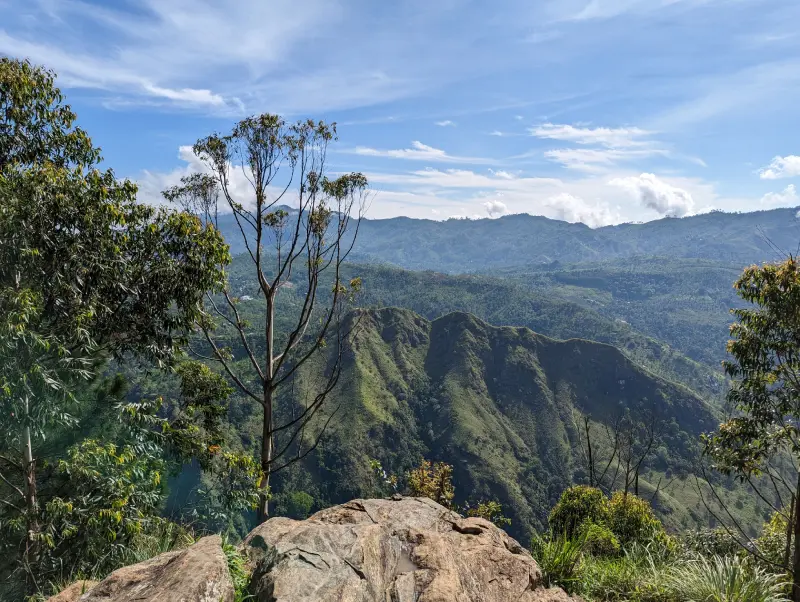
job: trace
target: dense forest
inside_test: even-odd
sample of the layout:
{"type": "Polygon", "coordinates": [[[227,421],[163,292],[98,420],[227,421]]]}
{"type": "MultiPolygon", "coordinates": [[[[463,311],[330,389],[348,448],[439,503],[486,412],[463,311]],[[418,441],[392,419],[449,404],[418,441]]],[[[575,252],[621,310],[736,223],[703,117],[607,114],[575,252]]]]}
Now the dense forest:
{"type": "Polygon", "coordinates": [[[205,169],[184,176],[158,207],[138,202],[136,184],[116,177],[55,86],[54,73],[25,61],[0,58],[0,600],[43,600],[77,579],[104,577],[117,568],[189,545],[204,533],[224,533],[227,559],[239,576],[237,599],[247,599],[247,575],[234,543],[271,517],[306,518],[316,511],[356,498],[415,495],[503,527],[533,553],[547,582],[592,600],[800,600],[800,501],[797,464],[800,273],[793,255],[772,256],[798,242],[793,211],[706,215],[595,229],[522,214],[493,220],[364,220],[369,183],[362,173],[326,173],[325,150],[336,141],[336,126],[310,120],[291,123],[274,114],[255,115],[198,141],[192,149],[205,169]],[[248,170],[249,196],[240,199],[230,187],[230,170],[248,170]]]}

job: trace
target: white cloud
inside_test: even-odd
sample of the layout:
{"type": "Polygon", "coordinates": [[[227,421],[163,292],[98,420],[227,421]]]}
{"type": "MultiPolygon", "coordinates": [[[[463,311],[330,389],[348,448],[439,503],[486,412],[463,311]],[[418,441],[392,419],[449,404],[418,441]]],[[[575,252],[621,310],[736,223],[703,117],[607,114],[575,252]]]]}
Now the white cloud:
{"type": "Polygon", "coordinates": [[[761,179],[776,179],[800,176],[800,156],[792,155],[784,157],[778,156],[774,157],[771,163],[760,171],[760,175],[761,179]]]}
{"type": "Polygon", "coordinates": [[[549,208],[551,217],[572,223],[581,222],[591,227],[598,227],[621,222],[619,214],[612,211],[606,203],[588,203],[582,198],[565,192],[553,196],[545,201],[545,206],[549,208]]]}
{"type": "Polygon", "coordinates": [[[457,163],[480,164],[492,164],[497,161],[487,158],[455,156],[449,155],[446,151],[426,145],[419,141],[413,141],[410,149],[399,149],[381,150],[368,147],[356,147],[352,152],[359,155],[366,156],[383,157],[418,161],[439,162],[456,164],[457,163]]]}
{"type": "Polygon", "coordinates": [[[622,128],[614,128],[600,127],[596,128],[578,127],[566,124],[559,124],[545,123],[529,129],[531,135],[539,138],[566,141],[587,145],[600,145],[609,148],[640,146],[648,143],[641,139],[653,133],[636,127],[622,128]]]}
{"type": "Polygon", "coordinates": [[[794,207],[800,204],[800,198],[798,195],[794,184],[790,184],[781,192],[771,192],[764,195],[760,201],[761,205],[768,208],[787,207],[794,207]]]}
{"type": "Polygon", "coordinates": [[[644,206],[654,210],[663,215],[679,217],[693,213],[694,201],[691,194],[685,190],[671,185],[657,178],[654,174],[643,173],[638,176],[612,179],[609,184],[620,187],[627,191],[644,206]]]}
{"type": "Polygon", "coordinates": [[[457,124],[453,121],[449,120],[441,120],[443,121],[439,121],[435,122],[435,125],[442,127],[455,127],[456,125],[457,124]]]}
{"type": "MultiPolygon", "coordinates": [[[[141,202],[158,205],[168,204],[161,194],[166,189],[180,184],[181,178],[194,173],[210,173],[209,169],[203,161],[195,155],[191,146],[185,145],[178,148],[178,158],[183,162],[182,166],[167,172],[158,172],[144,171],[135,179],[138,186],[137,199],[141,202]]],[[[229,165],[229,184],[228,188],[233,199],[246,207],[251,207],[254,203],[255,198],[252,186],[242,170],[229,165]]],[[[297,199],[290,190],[285,197],[285,204],[291,204],[297,199]]],[[[222,212],[226,212],[226,207],[224,202],[219,204],[222,212]]],[[[280,191],[276,188],[273,193],[277,195],[280,191]]]]}
{"type": "Polygon", "coordinates": [[[496,201],[488,201],[483,204],[489,217],[492,218],[499,217],[507,213],[508,209],[504,203],[494,200],[496,201]]]}
{"type": "Polygon", "coordinates": [[[581,148],[577,149],[557,149],[545,151],[544,156],[551,160],[562,164],[565,168],[591,172],[600,172],[621,162],[637,160],[655,156],[667,156],[668,152],[661,149],[590,149],[581,148]]]}

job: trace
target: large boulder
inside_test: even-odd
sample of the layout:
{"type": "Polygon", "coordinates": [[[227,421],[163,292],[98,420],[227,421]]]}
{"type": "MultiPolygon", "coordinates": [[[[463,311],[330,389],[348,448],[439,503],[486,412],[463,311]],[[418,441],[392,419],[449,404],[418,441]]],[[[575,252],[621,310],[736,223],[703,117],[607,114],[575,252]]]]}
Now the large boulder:
{"type": "Polygon", "coordinates": [[[64,589],[58,594],[47,599],[47,602],[77,602],[83,594],[87,592],[98,583],[90,580],[80,580],[73,583],[64,589]]]}
{"type": "Polygon", "coordinates": [[[242,545],[253,570],[250,590],[258,602],[551,602],[571,600],[561,589],[542,589],[541,573],[532,556],[513,539],[490,522],[477,518],[464,518],[425,498],[398,498],[390,500],[357,500],[321,511],[304,521],[274,518],[261,525],[249,534],[242,545]]]}
{"type": "Polygon", "coordinates": [[[118,569],[78,599],[83,602],[232,602],[234,598],[234,588],[231,580],[225,555],[222,550],[220,537],[216,535],[201,539],[193,545],[183,550],[165,553],[144,562],[118,569]]]}

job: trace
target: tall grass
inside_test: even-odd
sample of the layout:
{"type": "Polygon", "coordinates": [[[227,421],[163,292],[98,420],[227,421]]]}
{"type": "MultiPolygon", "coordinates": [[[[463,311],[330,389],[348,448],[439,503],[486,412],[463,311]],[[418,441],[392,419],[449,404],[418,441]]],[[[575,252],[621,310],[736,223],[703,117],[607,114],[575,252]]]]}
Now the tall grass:
{"type": "Polygon", "coordinates": [[[531,547],[532,553],[542,572],[543,581],[547,587],[558,586],[569,592],[573,590],[573,585],[576,580],[577,569],[581,559],[586,541],[585,537],[568,538],[566,535],[541,537],[537,535],[534,539],[531,547]]]}
{"type": "Polygon", "coordinates": [[[668,587],[676,599],[688,602],[786,602],[786,582],[783,576],[770,573],[755,565],[747,559],[737,556],[715,556],[709,559],[699,556],[693,559],[680,562],[670,570],[668,587]]]}

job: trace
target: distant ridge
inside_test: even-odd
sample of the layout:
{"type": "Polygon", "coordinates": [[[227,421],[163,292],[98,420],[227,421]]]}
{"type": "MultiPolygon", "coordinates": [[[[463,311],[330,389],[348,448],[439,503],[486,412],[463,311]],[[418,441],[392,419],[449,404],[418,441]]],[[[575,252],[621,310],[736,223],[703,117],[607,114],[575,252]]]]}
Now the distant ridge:
{"type": "MultiPolygon", "coordinates": [[[[470,272],[532,263],[539,264],[556,261],[571,263],[594,262],[638,256],[655,256],[710,259],[743,265],[779,259],[781,252],[796,252],[800,243],[800,222],[796,217],[796,208],[742,213],[714,212],[681,218],[666,218],[644,223],[629,223],[593,229],[582,223],[572,223],[526,214],[510,215],[495,219],[434,221],[404,217],[363,220],[352,259],[363,262],[388,263],[409,269],[425,269],[453,273],[470,272]]],[[[220,217],[220,227],[235,254],[245,251],[231,216],[220,217]]]]}

